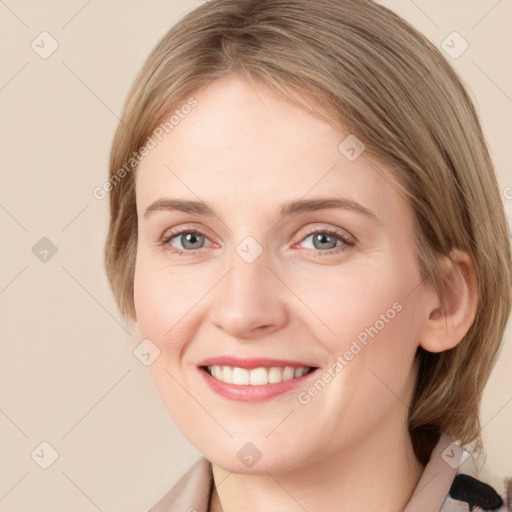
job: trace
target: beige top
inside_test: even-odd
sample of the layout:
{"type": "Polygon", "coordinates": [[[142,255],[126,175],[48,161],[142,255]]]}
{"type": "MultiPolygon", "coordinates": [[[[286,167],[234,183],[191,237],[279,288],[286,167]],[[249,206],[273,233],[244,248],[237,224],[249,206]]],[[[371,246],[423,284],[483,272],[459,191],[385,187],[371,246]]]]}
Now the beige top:
{"type": "MultiPolygon", "coordinates": [[[[435,447],[410,500],[403,512],[452,512],[466,510],[479,506],[483,510],[494,510],[500,512],[506,512],[512,510],[506,503],[506,487],[499,488],[503,495],[499,496],[495,489],[482,481],[480,472],[478,477],[472,479],[463,477],[453,480],[459,475],[476,475],[474,463],[465,462],[463,450],[444,433],[435,447]],[[484,503],[495,508],[483,508],[484,503]],[[449,494],[453,483],[452,498],[449,494]],[[493,493],[496,495],[492,504],[493,493]],[[501,506],[496,506],[502,500],[501,506]]],[[[208,512],[213,486],[213,475],[210,461],[203,456],[197,460],[166,495],[146,512],[208,512]]]]}

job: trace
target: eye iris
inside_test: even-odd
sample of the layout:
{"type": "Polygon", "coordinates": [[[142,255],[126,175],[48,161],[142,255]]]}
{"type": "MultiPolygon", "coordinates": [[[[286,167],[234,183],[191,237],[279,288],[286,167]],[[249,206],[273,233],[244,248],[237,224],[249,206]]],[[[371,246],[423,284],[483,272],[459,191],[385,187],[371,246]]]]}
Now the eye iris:
{"type": "Polygon", "coordinates": [[[329,248],[327,249],[334,248],[336,245],[336,239],[333,237],[327,234],[322,233],[318,233],[313,237],[315,249],[316,248],[324,248],[322,249],[329,248]],[[316,242],[317,242],[321,243],[319,244],[326,243],[325,240],[327,239],[331,239],[331,243],[334,242],[334,246],[333,244],[332,247],[326,247],[322,245],[319,247],[316,246],[316,242]]]}
{"type": "Polygon", "coordinates": [[[187,233],[186,235],[182,235],[181,238],[182,243],[183,247],[187,249],[194,250],[198,248],[199,247],[189,247],[188,244],[193,243],[197,243],[197,240],[202,240],[203,236],[199,234],[195,233],[187,233]]]}

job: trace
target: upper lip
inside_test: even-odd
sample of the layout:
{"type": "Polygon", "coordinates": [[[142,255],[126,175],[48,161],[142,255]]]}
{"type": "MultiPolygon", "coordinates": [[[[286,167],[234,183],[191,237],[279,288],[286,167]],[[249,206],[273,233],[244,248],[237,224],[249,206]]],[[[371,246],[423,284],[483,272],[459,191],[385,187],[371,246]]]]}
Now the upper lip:
{"type": "Polygon", "coordinates": [[[211,366],[215,365],[236,367],[248,369],[252,369],[262,367],[291,367],[295,368],[300,367],[315,368],[315,366],[307,363],[300,362],[280,359],[266,358],[245,358],[229,356],[218,356],[205,359],[198,364],[198,366],[211,366]]]}

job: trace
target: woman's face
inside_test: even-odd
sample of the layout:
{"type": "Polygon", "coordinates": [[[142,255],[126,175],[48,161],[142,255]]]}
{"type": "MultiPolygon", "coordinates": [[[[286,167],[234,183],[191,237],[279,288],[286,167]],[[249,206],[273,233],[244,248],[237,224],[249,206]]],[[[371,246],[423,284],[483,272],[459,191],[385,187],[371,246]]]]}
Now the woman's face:
{"type": "Polygon", "coordinates": [[[198,102],[142,161],[136,175],[138,238],[134,291],[138,335],[158,347],[160,354],[150,367],[162,400],[176,424],[192,444],[216,465],[239,472],[286,471],[348,451],[385,431],[406,431],[407,405],[414,386],[414,358],[424,314],[421,280],[414,252],[412,211],[390,183],[385,166],[370,162],[348,135],[262,88],[255,91],[241,79],[233,76],[217,81],[193,96],[198,102]],[[300,367],[317,369],[302,376],[300,367]],[[213,366],[213,377],[202,366],[213,366]]]}

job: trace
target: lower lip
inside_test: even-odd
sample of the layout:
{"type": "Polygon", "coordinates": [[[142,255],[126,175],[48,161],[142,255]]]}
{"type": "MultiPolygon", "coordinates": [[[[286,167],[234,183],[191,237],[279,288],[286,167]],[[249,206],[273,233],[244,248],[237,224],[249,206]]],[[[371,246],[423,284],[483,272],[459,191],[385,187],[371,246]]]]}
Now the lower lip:
{"type": "Polygon", "coordinates": [[[316,369],[303,376],[276,383],[271,383],[264,385],[238,385],[226,383],[214,378],[205,369],[198,368],[199,371],[206,383],[214,392],[224,397],[237,401],[254,402],[267,400],[292,390],[304,383],[304,381],[316,373],[316,369]]]}

